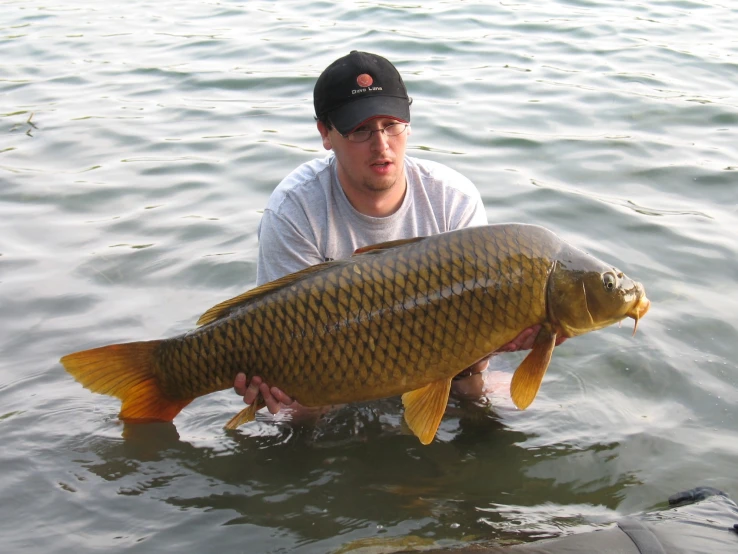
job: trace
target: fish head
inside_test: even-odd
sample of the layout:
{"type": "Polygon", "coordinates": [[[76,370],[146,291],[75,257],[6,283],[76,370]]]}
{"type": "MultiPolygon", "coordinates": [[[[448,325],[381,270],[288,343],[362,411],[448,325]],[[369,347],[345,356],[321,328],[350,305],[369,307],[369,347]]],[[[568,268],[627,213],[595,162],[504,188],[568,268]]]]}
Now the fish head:
{"type": "Polygon", "coordinates": [[[635,320],[634,335],[640,318],[644,316],[650,307],[650,302],[646,296],[643,285],[631,279],[618,269],[572,247],[567,247],[557,258],[549,278],[547,292],[547,302],[549,317],[565,336],[572,337],[605,327],[629,317],[635,320]]]}

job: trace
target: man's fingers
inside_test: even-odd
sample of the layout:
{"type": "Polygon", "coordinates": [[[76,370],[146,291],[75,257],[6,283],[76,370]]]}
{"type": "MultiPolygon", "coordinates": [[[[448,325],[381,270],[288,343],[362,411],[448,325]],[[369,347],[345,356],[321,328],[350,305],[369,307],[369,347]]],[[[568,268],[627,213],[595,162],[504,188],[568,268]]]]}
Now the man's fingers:
{"type": "Polygon", "coordinates": [[[246,392],[246,375],[243,373],[239,373],[236,377],[234,383],[234,389],[236,393],[240,396],[244,396],[246,392]]]}
{"type": "Polygon", "coordinates": [[[270,391],[273,396],[281,403],[288,406],[294,402],[294,400],[280,389],[276,387],[272,387],[270,391]]]}
{"type": "Polygon", "coordinates": [[[515,341],[518,346],[518,350],[526,349],[532,349],[535,339],[537,335],[540,330],[540,325],[536,325],[523,331],[515,340],[515,341]]]}
{"type": "Polygon", "coordinates": [[[497,352],[513,352],[521,350],[527,350],[532,348],[536,337],[540,329],[541,325],[535,325],[522,331],[516,338],[499,348],[497,352]]]}
{"type": "Polygon", "coordinates": [[[281,405],[279,400],[273,396],[269,387],[266,383],[261,383],[259,390],[270,413],[274,415],[280,411],[281,405]]]}
{"type": "Polygon", "coordinates": [[[260,394],[263,398],[264,402],[270,413],[277,414],[283,405],[290,405],[295,402],[291,397],[276,387],[269,387],[267,383],[263,382],[262,378],[257,376],[253,377],[247,386],[245,373],[238,373],[234,381],[234,388],[237,394],[243,397],[244,403],[250,405],[254,403],[260,394]]]}
{"type": "Polygon", "coordinates": [[[253,377],[250,382],[243,395],[244,402],[249,405],[253,403],[256,399],[260,391],[261,378],[257,377],[253,377]]]}

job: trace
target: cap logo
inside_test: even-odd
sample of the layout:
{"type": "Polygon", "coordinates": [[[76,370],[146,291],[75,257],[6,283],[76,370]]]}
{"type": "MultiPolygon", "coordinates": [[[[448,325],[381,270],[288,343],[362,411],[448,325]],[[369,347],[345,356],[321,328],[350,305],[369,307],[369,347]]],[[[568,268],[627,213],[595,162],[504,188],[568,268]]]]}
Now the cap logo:
{"type": "Polygon", "coordinates": [[[373,83],[373,79],[370,75],[365,73],[366,74],[361,74],[357,77],[356,81],[359,86],[363,88],[371,86],[373,83]]]}

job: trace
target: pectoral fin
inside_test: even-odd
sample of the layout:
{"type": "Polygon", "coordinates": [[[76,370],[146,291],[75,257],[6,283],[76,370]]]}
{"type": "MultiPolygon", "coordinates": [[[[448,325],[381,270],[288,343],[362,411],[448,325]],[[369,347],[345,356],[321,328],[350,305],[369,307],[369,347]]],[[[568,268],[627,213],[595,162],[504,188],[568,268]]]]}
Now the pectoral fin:
{"type": "Polygon", "coordinates": [[[422,444],[427,445],[433,440],[447,405],[451,386],[451,379],[442,379],[431,383],[420,389],[408,392],[402,395],[402,399],[405,410],[405,419],[413,433],[417,436],[422,444]]]}
{"type": "Polygon", "coordinates": [[[524,410],[532,403],[536,396],[550,361],[556,341],[556,334],[542,327],[536,338],[533,348],[516,370],[513,376],[510,389],[512,400],[519,409],[524,410]]]}
{"type": "Polygon", "coordinates": [[[224,429],[233,430],[245,423],[255,420],[256,412],[265,406],[263,399],[260,394],[253,403],[242,410],[231,419],[224,427],[224,429]]]}

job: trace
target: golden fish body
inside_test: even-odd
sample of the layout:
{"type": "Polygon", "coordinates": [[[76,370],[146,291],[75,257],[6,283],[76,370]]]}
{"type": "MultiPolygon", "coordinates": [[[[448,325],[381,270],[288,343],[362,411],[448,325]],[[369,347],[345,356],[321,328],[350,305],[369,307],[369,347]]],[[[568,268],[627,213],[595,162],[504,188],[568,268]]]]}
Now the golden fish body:
{"type": "MultiPolygon", "coordinates": [[[[523,330],[536,324],[544,325],[534,348],[513,377],[512,399],[522,408],[533,402],[558,335],[571,336],[603,327],[629,316],[638,320],[650,306],[641,285],[632,281],[617,270],[568,245],[544,227],[507,224],[471,228],[371,247],[349,259],[321,264],[290,275],[215,306],[201,317],[199,329],[170,339],[108,346],[65,356],[62,361],[67,370],[91,390],[115,395],[123,399],[122,420],[171,420],[182,407],[198,396],[231,387],[237,372],[258,375],[308,407],[358,401],[404,394],[407,421],[424,443],[432,439],[445,407],[452,377],[516,337],[523,330]]],[[[253,418],[253,407],[232,420],[231,427],[253,418]]]]}

